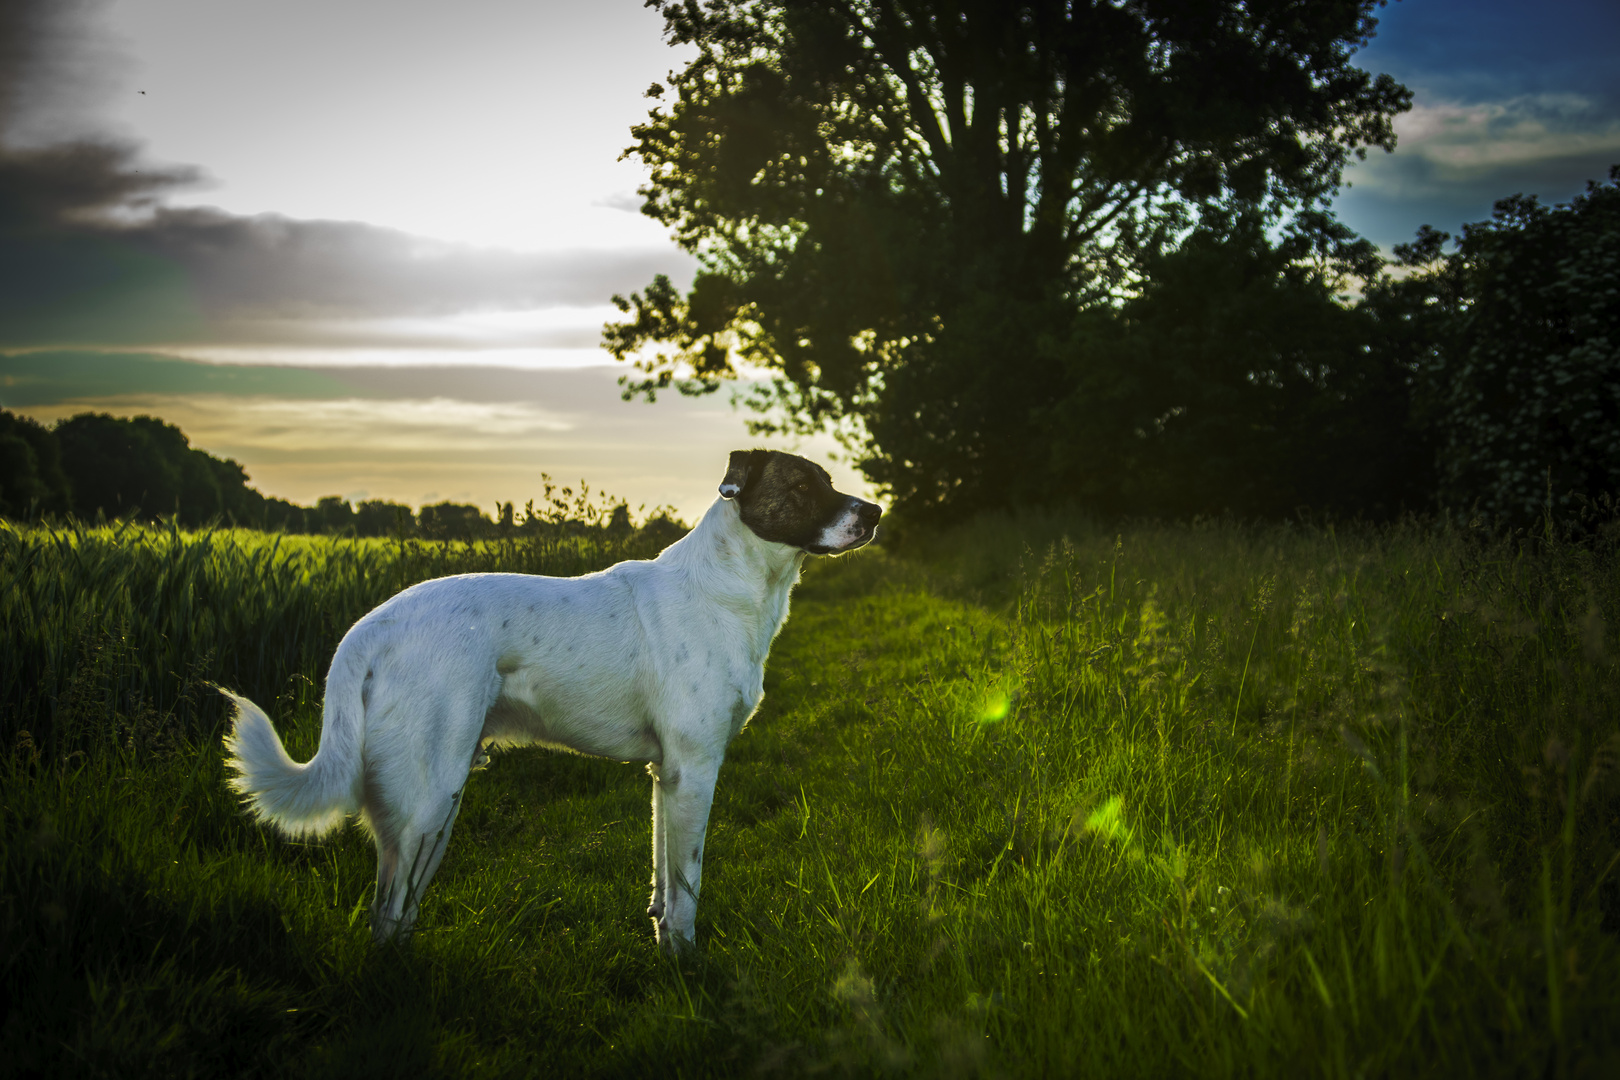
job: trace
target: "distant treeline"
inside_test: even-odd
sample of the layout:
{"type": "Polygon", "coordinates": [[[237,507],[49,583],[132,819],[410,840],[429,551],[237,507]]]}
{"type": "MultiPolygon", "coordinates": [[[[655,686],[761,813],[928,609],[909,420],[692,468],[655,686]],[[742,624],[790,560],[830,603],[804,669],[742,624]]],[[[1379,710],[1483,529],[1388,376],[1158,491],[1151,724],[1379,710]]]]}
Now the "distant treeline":
{"type": "MultiPolygon", "coordinates": [[[[58,422],[51,429],[29,418],[0,409],[0,516],[21,520],[70,515],[83,520],[173,518],[188,528],[215,522],[269,531],[360,536],[406,535],[426,538],[467,540],[540,533],[632,530],[630,506],[587,487],[560,487],[542,472],[543,498],[518,509],[510,502],[498,504],[493,518],[474,505],[445,501],[413,511],[409,506],[385,500],[365,500],[356,505],[333,494],[308,507],[265,495],[250,486],[244,466],[194,448],[179,427],[152,416],[125,418],[88,412],[58,422]]],[[[665,506],[655,509],[642,527],[678,532],[685,528],[665,506]]]]}

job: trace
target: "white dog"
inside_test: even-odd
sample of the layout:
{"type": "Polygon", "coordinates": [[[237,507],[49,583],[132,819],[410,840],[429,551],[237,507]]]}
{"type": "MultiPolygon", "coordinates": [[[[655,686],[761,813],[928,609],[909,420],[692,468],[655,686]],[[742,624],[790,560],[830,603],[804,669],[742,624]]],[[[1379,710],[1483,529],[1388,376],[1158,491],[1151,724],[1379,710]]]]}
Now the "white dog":
{"type": "Polygon", "coordinates": [[[226,741],[233,784],[253,813],[292,837],[325,834],[358,811],[379,852],[372,932],[380,940],[411,931],[421,896],[442,859],[470,768],[483,762],[485,745],[541,744],[620,760],[648,762],[653,779],[653,917],[659,944],[672,951],[692,943],[708,814],[725,750],[762,700],[764,659],[786,615],[805,555],[847,552],[872,540],[881,508],[833,489],[825,469],[796,455],[756,450],[734,452],[717,500],[692,532],[651,561],[627,561],[595,574],[568,579],[512,574],[471,574],[426,581],[399,593],[354,624],[336,650],[327,679],[320,749],[306,765],[291,761],[262,709],[226,690],[238,710],[226,741]]]}

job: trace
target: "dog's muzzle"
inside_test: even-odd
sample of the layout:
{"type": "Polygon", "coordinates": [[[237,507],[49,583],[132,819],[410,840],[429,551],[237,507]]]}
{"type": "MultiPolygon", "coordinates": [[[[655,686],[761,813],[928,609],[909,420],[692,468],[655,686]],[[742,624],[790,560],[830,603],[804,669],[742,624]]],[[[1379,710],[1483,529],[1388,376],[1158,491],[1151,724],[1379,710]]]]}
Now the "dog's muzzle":
{"type": "Polygon", "coordinates": [[[882,513],[881,507],[874,503],[850,497],[849,502],[834,522],[823,530],[814,543],[807,546],[805,550],[812,554],[825,555],[847,552],[865,545],[874,538],[877,525],[882,513]]]}

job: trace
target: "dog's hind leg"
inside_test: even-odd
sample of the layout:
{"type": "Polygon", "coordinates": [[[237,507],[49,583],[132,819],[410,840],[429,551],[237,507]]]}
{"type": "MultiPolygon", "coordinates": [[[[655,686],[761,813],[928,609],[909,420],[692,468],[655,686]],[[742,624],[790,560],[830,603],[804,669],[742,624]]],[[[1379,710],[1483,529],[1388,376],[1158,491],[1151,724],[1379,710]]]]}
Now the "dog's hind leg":
{"type": "Polygon", "coordinates": [[[479,738],[488,704],[481,698],[468,697],[445,711],[440,724],[418,729],[439,733],[442,737],[422,740],[411,747],[416,752],[394,760],[395,768],[369,778],[368,801],[389,809],[388,814],[371,814],[378,852],[377,888],[372,907],[374,939],[381,941],[410,934],[417,919],[422,897],[443,859],[472,767],[480,748],[479,738]]]}
{"type": "Polygon", "coordinates": [[[428,816],[408,823],[400,832],[393,845],[386,851],[379,847],[378,887],[373,907],[373,937],[380,941],[410,934],[419,915],[421,898],[443,859],[464,792],[464,786],[449,792],[439,792],[436,797],[422,800],[420,805],[428,816]]]}

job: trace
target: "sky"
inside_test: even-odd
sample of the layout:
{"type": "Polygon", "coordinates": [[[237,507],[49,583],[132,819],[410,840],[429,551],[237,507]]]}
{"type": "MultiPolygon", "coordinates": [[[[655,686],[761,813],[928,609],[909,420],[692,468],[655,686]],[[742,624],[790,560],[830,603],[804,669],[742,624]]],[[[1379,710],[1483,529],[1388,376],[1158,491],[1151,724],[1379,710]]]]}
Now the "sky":
{"type": "MultiPolygon", "coordinates": [[[[749,436],[726,391],[695,401],[664,394],[656,405],[619,401],[616,365],[597,344],[612,294],[642,289],[657,272],[688,281],[692,263],[638,210],[639,164],[619,157],[649,105],[643,92],[686,58],[661,40],[662,18],[635,0],[277,0],[7,0],[0,8],[0,404],[47,421],[87,410],[156,415],[181,425],[197,447],[242,461],[260,491],[306,503],[328,494],[409,502],[523,500],[539,493],[539,472],[695,517],[712,498],[729,449],[766,443],[828,460],[842,487],[862,489],[827,439],[774,444],[749,436]],[[94,221],[128,225],[114,244],[94,221]]],[[[1336,205],[1342,220],[1388,250],[1426,223],[1453,232],[1514,191],[1565,202],[1620,159],[1620,3],[1558,0],[1539,4],[1405,0],[1382,9],[1379,33],[1357,61],[1414,89],[1415,108],[1396,122],[1400,148],[1353,166],[1336,205]]]]}
{"type": "Polygon", "coordinates": [[[1494,202],[1514,193],[1538,194],[1547,203],[1568,202],[1620,161],[1620,6],[1616,0],[1548,0],[1538,3],[1485,0],[1403,0],[1381,8],[1377,36],[1357,56],[1358,67],[1389,74],[1414,91],[1413,108],[1394,121],[1399,143],[1393,155],[1376,150],[1346,173],[1349,186],[1335,202],[1340,219],[1388,251],[1426,223],[1456,235],[1463,223],[1488,219],[1494,202]]]}

